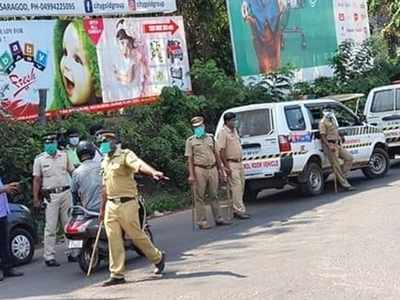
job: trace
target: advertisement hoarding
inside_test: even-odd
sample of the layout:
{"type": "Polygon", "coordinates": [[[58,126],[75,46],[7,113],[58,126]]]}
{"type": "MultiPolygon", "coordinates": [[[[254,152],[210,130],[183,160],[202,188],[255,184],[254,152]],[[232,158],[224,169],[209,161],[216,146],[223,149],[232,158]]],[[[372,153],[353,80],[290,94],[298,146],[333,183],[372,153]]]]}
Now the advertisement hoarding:
{"type": "Polygon", "coordinates": [[[2,111],[17,119],[31,119],[36,117],[38,112],[38,89],[48,89],[48,94],[46,108],[48,112],[68,113],[74,111],[105,111],[142,103],[154,102],[164,86],[176,86],[187,92],[191,89],[189,73],[189,65],[182,17],[156,17],[154,18],[90,19],[67,21],[60,20],[52,21],[24,21],[0,22],[0,106],[2,111]]]}
{"type": "Polygon", "coordinates": [[[295,66],[298,70],[297,76],[299,80],[312,80],[320,76],[326,76],[332,74],[329,64],[339,44],[346,39],[353,39],[357,42],[361,42],[369,36],[368,16],[366,6],[366,0],[257,0],[227,0],[230,20],[234,57],[237,73],[246,78],[276,70],[280,67],[289,64],[295,66]]]}
{"type": "Polygon", "coordinates": [[[176,0],[2,0],[0,3],[0,17],[13,17],[36,16],[88,16],[93,15],[97,16],[102,15],[131,14],[163,13],[176,11],[176,0]]]}

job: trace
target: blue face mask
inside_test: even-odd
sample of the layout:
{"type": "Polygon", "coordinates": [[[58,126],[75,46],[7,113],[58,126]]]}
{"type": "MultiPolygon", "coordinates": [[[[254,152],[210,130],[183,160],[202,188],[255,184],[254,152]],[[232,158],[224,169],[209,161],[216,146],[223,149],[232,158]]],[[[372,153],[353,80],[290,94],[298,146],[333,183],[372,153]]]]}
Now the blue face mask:
{"type": "Polygon", "coordinates": [[[57,144],[55,143],[46,143],[44,146],[44,150],[47,154],[52,155],[54,155],[57,151],[57,144]]]}
{"type": "Polygon", "coordinates": [[[203,127],[198,127],[194,129],[194,133],[195,137],[200,138],[204,136],[205,134],[205,128],[203,127]]]}
{"type": "Polygon", "coordinates": [[[102,142],[99,149],[102,154],[106,154],[110,153],[112,149],[111,144],[111,142],[102,142]]]}

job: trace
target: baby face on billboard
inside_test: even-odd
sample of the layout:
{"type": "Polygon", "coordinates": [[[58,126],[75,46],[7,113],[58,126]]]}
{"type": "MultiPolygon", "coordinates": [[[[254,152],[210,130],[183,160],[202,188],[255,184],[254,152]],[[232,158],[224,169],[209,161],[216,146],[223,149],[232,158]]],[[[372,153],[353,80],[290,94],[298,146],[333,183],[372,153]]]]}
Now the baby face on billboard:
{"type": "Polygon", "coordinates": [[[84,48],[83,42],[81,41],[77,30],[71,22],[65,30],[63,38],[63,54],[60,63],[60,69],[65,90],[72,105],[82,105],[88,102],[92,96],[94,87],[90,72],[89,65],[84,48]]]}

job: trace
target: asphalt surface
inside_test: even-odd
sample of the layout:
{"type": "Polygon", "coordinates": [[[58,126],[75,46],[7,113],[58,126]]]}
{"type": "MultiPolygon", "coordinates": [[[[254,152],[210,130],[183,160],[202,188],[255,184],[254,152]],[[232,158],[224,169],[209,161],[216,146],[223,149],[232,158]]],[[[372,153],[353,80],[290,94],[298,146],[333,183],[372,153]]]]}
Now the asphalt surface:
{"type": "Polygon", "coordinates": [[[237,221],[231,226],[217,228],[209,231],[193,232],[191,225],[191,212],[186,211],[150,221],[157,245],[168,252],[168,263],[165,275],[161,278],[151,276],[152,267],[144,259],[132,254],[127,263],[127,284],[108,288],[101,287],[101,282],[109,277],[105,267],[88,279],[80,271],[77,264],[68,264],[61,250],[59,254],[60,268],[45,268],[39,252],[32,264],[19,268],[26,273],[23,278],[12,278],[0,283],[0,299],[52,300],[65,299],[117,299],[286,299],[400,299],[400,165],[396,164],[384,179],[366,180],[360,172],[353,173],[351,181],[358,191],[347,193],[333,193],[331,181],[325,194],[314,198],[302,198],[296,190],[290,189],[265,193],[261,199],[248,205],[253,218],[246,221],[237,221]]]}

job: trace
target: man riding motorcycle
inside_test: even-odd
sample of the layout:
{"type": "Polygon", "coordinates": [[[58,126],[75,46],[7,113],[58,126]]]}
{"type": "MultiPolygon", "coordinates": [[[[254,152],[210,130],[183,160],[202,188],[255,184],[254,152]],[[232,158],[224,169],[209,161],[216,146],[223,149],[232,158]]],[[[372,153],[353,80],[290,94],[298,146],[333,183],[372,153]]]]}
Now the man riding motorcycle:
{"type": "Polygon", "coordinates": [[[96,152],[96,148],[91,142],[85,141],[81,141],[78,145],[76,151],[81,164],[77,169],[75,169],[72,175],[72,191],[74,198],[74,204],[81,203],[83,207],[87,209],[87,210],[99,212],[102,196],[102,186],[101,165],[101,161],[94,160],[96,152]]]}

